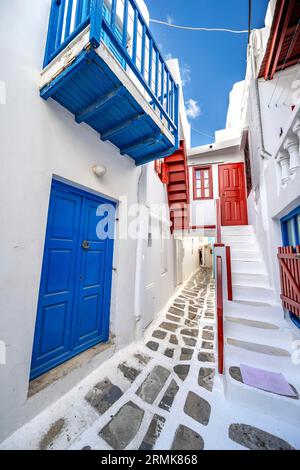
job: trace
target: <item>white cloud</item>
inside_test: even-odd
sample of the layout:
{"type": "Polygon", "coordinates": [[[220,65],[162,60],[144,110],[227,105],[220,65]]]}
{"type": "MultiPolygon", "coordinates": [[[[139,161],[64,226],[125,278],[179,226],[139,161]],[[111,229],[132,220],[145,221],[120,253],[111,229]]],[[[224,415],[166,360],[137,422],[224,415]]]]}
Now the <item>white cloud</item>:
{"type": "Polygon", "coordinates": [[[180,69],[182,84],[183,87],[187,85],[191,82],[191,69],[189,65],[187,64],[185,64],[181,66],[180,69]]]}
{"type": "Polygon", "coordinates": [[[168,13],[167,18],[167,23],[169,24],[173,24],[174,22],[174,18],[170,15],[168,13]]]}
{"type": "Polygon", "coordinates": [[[196,100],[192,99],[190,99],[186,101],[186,112],[188,117],[192,119],[195,119],[201,115],[201,109],[199,104],[196,100]]]}
{"type": "Polygon", "coordinates": [[[165,56],[165,60],[167,61],[173,59],[172,53],[167,53],[165,56]]]}

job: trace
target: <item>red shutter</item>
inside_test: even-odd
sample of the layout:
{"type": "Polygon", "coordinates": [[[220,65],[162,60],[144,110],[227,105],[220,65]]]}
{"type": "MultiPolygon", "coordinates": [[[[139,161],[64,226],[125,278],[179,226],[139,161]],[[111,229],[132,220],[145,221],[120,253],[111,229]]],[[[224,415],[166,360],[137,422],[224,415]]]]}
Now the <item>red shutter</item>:
{"type": "Polygon", "coordinates": [[[161,168],[161,180],[163,184],[169,184],[169,169],[167,164],[163,162],[161,168]]]}

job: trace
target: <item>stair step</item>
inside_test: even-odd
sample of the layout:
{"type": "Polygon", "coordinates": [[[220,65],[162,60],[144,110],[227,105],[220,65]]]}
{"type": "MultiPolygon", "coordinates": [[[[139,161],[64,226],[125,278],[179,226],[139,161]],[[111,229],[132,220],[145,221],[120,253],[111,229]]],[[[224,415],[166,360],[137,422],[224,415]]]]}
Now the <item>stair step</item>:
{"type": "Polygon", "coordinates": [[[183,163],[173,163],[169,165],[168,165],[170,174],[171,173],[176,172],[185,172],[185,164],[183,163]]]}
{"type": "Polygon", "coordinates": [[[238,284],[233,284],[233,296],[234,300],[238,300],[255,301],[261,301],[266,303],[270,303],[274,302],[274,293],[273,289],[261,286],[253,286],[238,284]]]}
{"type": "Polygon", "coordinates": [[[246,387],[253,388],[257,390],[262,390],[268,394],[280,396],[296,400],[299,400],[299,396],[298,392],[295,387],[291,384],[289,384],[293,391],[294,391],[295,395],[289,395],[281,394],[267,390],[259,389],[255,387],[251,387],[250,385],[246,384],[244,384],[242,375],[240,367],[236,367],[232,366],[229,369],[229,373],[232,379],[244,385],[246,385],[246,387]]]}
{"type": "Polygon", "coordinates": [[[224,236],[234,234],[232,235],[241,234],[246,234],[244,235],[250,234],[254,234],[254,231],[253,226],[249,225],[244,225],[246,226],[230,226],[222,227],[222,236],[223,234],[226,235],[224,236]]]}
{"type": "Polygon", "coordinates": [[[171,156],[165,158],[165,164],[166,162],[169,166],[170,163],[174,163],[178,162],[182,163],[184,160],[184,154],[182,152],[178,151],[179,152],[176,152],[171,156]]]}
{"type": "Polygon", "coordinates": [[[266,330],[279,330],[279,328],[277,325],[270,323],[259,321],[243,318],[234,317],[226,316],[225,319],[230,322],[235,323],[239,325],[266,330]]]}
{"type": "Polygon", "coordinates": [[[267,276],[266,269],[264,263],[258,260],[239,260],[233,259],[232,261],[231,259],[231,264],[232,272],[240,273],[266,274],[267,276]]]}
{"type": "Polygon", "coordinates": [[[226,337],[235,338],[241,341],[252,343],[268,344],[269,346],[281,348],[284,344],[291,345],[293,338],[291,329],[281,324],[276,324],[276,317],[273,322],[269,315],[265,318],[259,314],[257,317],[232,317],[228,311],[228,315],[225,316],[224,329],[226,337]]]}
{"type": "Polygon", "coordinates": [[[231,250],[232,251],[237,252],[244,251],[249,252],[249,251],[253,252],[253,251],[259,255],[260,255],[259,249],[256,243],[227,243],[223,242],[227,245],[230,246],[231,250]]]}
{"type": "Polygon", "coordinates": [[[183,193],[173,193],[169,194],[169,202],[175,202],[173,201],[180,202],[186,202],[187,204],[187,196],[185,192],[183,193]]]}
{"type": "Polygon", "coordinates": [[[269,288],[269,278],[267,274],[238,272],[233,271],[232,274],[232,281],[234,285],[242,285],[246,287],[251,286],[255,287],[257,286],[269,288]]]}
{"type": "Polygon", "coordinates": [[[172,173],[169,174],[169,180],[170,184],[173,183],[186,183],[186,181],[185,172],[181,171],[180,172],[176,172],[172,173]]]}
{"type": "Polygon", "coordinates": [[[186,192],[187,190],[186,184],[182,183],[183,184],[169,184],[168,187],[168,191],[169,193],[178,192],[186,192]]]}
{"type": "Polygon", "coordinates": [[[239,260],[244,261],[261,261],[261,254],[257,251],[240,250],[232,248],[231,249],[231,258],[234,262],[239,260]]]}
{"type": "Polygon", "coordinates": [[[244,319],[258,321],[262,321],[274,324],[282,328],[286,326],[286,323],[284,319],[284,313],[281,305],[270,305],[270,303],[252,300],[248,301],[241,301],[234,299],[234,302],[224,302],[224,316],[244,319]]]}
{"type": "Polygon", "coordinates": [[[272,346],[258,343],[254,343],[240,340],[232,338],[227,338],[227,343],[228,345],[247,350],[248,351],[254,352],[256,353],[279,357],[290,357],[290,353],[286,350],[272,346]]]}
{"type": "Polygon", "coordinates": [[[248,244],[256,244],[256,239],[254,235],[226,235],[222,234],[222,240],[225,244],[229,245],[234,244],[239,244],[243,245],[248,244]]]}

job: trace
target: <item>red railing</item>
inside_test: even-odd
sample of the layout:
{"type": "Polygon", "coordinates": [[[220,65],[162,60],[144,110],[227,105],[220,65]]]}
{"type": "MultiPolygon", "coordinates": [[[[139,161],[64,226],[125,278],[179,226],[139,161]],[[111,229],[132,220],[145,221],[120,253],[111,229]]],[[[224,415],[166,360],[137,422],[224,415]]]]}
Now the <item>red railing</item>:
{"type": "MultiPolygon", "coordinates": [[[[232,277],[231,266],[231,251],[230,246],[226,246],[226,259],[227,277],[228,298],[229,302],[233,300],[232,277]]],[[[217,234],[217,242],[215,246],[223,247],[225,246],[222,242],[221,221],[221,206],[220,199],[216,199],[216,212],[217,234]]]]}
{"type": "Polygon", "coordinates": [[[284,308],[296,315],[300,317],[300,246],[294,247],[288,246],[290,247],[278,247],[278,254],[281,282],[281,298],[284,308]]]}
{"type": "Polygon", "coordinates": [[[233,294],[232,281],[231,262],[231,251],[230,246],[226,246],[226,258],[227,278],[227,284],[228,296],[228,300],[231,301],[233,300],[233,294]]]}
{"type": "Polygon", "coordinates": [[[220,374],[224,374],[224,342],[223,319],[223,293],[222,270],[222,256],[217,256],[216,270],[217,280],[217,323],[218,345],[218,370],[220,374]]]}
{"type": "Polygon", "coordinates": [[[222,244],[221,227],[221,208],[220,199],[217,199],[216,202],[216,214],[217,232],[217,244],[222,244]]]}

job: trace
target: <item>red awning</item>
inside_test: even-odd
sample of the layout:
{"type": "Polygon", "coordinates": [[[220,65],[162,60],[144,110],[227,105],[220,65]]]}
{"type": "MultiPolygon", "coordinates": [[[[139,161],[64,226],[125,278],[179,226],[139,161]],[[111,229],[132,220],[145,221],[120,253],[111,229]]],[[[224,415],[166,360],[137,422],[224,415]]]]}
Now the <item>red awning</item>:
{"type": "Polygon", "coordinates": [[[277,0],[273,22],[265,56],[263,60],[259,74],[259,78],[263,78],[272,80],[276,72],[283,70],[300,62],[300,0],[277,0]]]}

